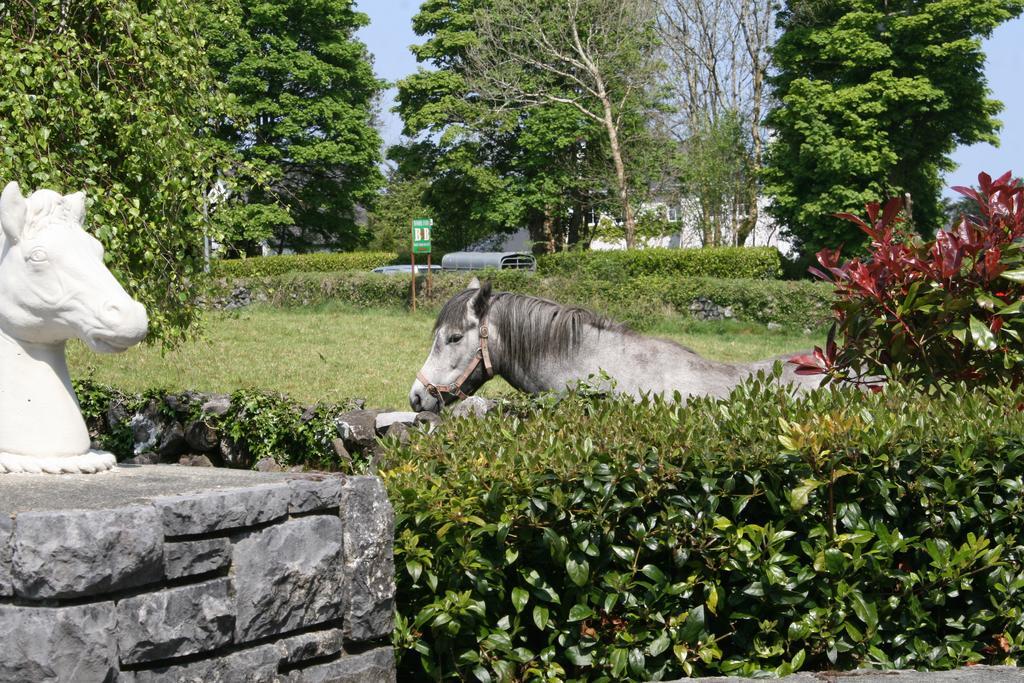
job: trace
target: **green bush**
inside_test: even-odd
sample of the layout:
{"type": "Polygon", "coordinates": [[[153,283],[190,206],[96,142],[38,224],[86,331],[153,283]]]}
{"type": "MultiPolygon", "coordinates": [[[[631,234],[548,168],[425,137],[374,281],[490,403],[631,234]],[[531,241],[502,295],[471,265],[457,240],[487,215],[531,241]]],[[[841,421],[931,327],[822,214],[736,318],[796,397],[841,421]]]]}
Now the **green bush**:
{"type": "Polygon", "coordinates": [[[946,669],[976,662],[1015,664],[1024,652],[1024,420],[1022,390],[954,391],[946,398],[928,398],[914,389],[891,387],[876,395],[841,389],[796,399],[770,384],[751,383],[723,401],[699,400],[681,404],[572,396],[511,402],[483,420],[452,420],[388,454],[397,465],[383,474],[396,512],[397,628],[400,680],[531,681],[662,680],[689,675],[883,667],[946,669]]]}
{"type": "Polygon", "coordinates": [[[766,280],[779,279],[782,274],[782,259],[777,249],[770,247],[716,247],[688,249],[666,249],[662,248],[608,251],[570,251],[541,256],[538,260],[538,270],[541,274],[574,277],[582,276],[608,280],[619,280],[627,277],[652,276],[739,278],[766,280]]]}
{"type": "MultiPolygon", "coordinates": [[[[496,289],[546,297],[565,304],[585,306],[629,323],[638,329],[644,329],[665,313],[688,315],[695,299],[707,299],[718,305],[731,307],[737,320],[817,328],[830,318],[833,295],[828,284],[806,281],[783,281],[653,276],[611,280],[588,277],[540,276],[522,271],[489,271],[482,276],[491,280],[496,289]]],[[[255,301],[275,305],[310,305],[335,300],[362,307],[406,306],[410,303],[409,278],[368,273],[332,273],[328,274],[301,274],[214,282],[208,298],[215,305],[225,300],[239,287],[249,289],[255,301]]],[[[433,298],[424,297],[424,279],[420,278],[417,297],[420,305],[437,306],[466,287],[471,275],[443,273],[433,276],[433,298]]]]}
{"type": "Polygon", "coordinates": [[[211,264],[211,274],[216,277],[258,277],[275,276],[292,273],[332,272],[345,271],[370,271],[377,267],[394,263],[398,255],[391,252],[342,252],[340,253],[318,253],[255,257],[239,259],[214,260],[211,264]]]}

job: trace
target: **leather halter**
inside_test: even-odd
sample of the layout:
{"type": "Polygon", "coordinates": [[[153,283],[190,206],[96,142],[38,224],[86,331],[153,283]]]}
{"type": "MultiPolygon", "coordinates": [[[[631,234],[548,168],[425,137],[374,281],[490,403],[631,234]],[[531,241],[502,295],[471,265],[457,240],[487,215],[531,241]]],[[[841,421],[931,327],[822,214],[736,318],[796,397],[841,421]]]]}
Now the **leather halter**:
{"type": "Polygon", "coordinates": [[[417,374],[417,378],[424,386],[428,393],[436,397],[443,407],[444,404],[443,393],[457,396],[463,400],[469,396],[462,390],[462,386],[482,361],[484,366],[487,379],[492,378],[494,374],[488,348],[488,326],[485,318],[480,323],[478,331],[479,337],[479,347],[468,366],[453,383],[441,385],[431,383],[420,370],[417,374]]]}

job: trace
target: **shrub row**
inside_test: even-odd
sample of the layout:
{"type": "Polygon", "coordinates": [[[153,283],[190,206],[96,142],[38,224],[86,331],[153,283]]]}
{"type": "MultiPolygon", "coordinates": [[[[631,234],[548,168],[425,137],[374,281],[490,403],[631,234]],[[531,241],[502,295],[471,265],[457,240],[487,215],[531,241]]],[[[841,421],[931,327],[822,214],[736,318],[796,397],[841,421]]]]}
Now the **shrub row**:
{"type": "Polygon", "coordinates": [[[782,272],[782,261],[779,251],[773,247],[714,247],[709,248],[675,249],[660,248],[622,251],[572,251],[546,255],[538,258],[538,271],[544,275],[582,276],[608,280],[618,280],[625,277],[652,276],[739,278],[768,280],[781,278],[782,272]]]}
{"type": "Polygon", "coordinates": [[[289,273],[333,272],[342,271],[370,271],[377,267],[394,263],[398,255],[391,252],[345,252],[343,253],[316,253],[215,260],[211,262],[211,274],[216,277],[255,277],[276,276],[289,273]]]}
{"type": "Polygon", "coordinates": [[[875,395],[841,389],[796,399],[771,385],[756,382],[737,389],[727,401],[698,400],[683,404],[575,397],[510,402],[482,421],[453,420],[397,449],[390,460],[402,464],[384,473],[397,516],[398,644],[401,680],[520,681],[666,680],[687,675],[772,673],[865,667],[946,669],[976,662],[1015,664],[1024,654],[1024,392],[955,390],[945,397],[925,397],[897,387],[875,395]]]}
{"type": "Polygon", "coordinates": [[[82,380],[75,385],[90,427],[106,446],[128,456],[145,422],[205,426],[231,443],[226,465],[270,457],[284,464],[362,473],[373,461],[385,463],[383,475],[396,510],[397,630],[401,680],[550,681],[664,680],[685,675],[774,673],[866,666],[941,669],[977,662],[1017,664],[1024,647],[1024,389],[953,390],[931,397],[894,385],[877,394],[838,389],[795,398],[767,381],[751,381],[723,400],[642,401],[585,395],[508,399],[484,419],[446,419],[431,433],[413,429],[406,442],[384,438],[354,459],[332,446],[339,420],[359,417],[352,405],[303,407],[279,395],[238,391],[211,414],[209,397],[195,393],[130,395],[82,380]]]}
{"type": "MultiPolygon", "coordinates": [[[[658,276],[641,276],[627,279],[605,280],[594,278],[557,276],[543,277],[517,271],[491,271],[486,275],[497,289],[551,298],[565,304],[585,306],[625,321],[641,330],[666,313],[689,315],[695,301],[704,300],[730,309],[734,317],[740,320],[815,328],[829,320],[833,289],[826,284],[807,281],[779,281],[658,276]]],[[[253,302],[277,305],[309,305],[335,300],[361,307],[408,306],[410,298],[408,278],[365,273],[333,273],[329,274],[295,274],[273,278],[252,278],[244,280],[220,280],[214,283],[209,298],[212,305],[220,307],[253,302]]],[[[424,282],[418,286],[420,305],[436,306],[464,288],[471,277],[463,274],[440,274],[433,277],[433,297],[424,297],[424,282]]]]}

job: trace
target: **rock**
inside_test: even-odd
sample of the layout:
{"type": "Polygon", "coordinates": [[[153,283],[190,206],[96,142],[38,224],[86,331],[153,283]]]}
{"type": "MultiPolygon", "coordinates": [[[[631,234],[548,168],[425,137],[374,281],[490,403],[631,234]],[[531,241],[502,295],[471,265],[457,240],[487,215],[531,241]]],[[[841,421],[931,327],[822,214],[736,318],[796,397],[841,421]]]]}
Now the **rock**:
{"type": "Polygon", "coordinates": [[[476,396],[471,396],[455,405],[451,412],[452,417],[456,418],[467,417],[475,417],[479,418],[484,416],[494,409],[496,402],[490,399],[476,396]]]}
{"type": "Polygon", "coordinates": [[[290,472],[297,473],[302,473],[307,471],[305,467],[301,465],[296,465],[291,467],[286,471],[290,472]]]}
{"type": "Polygon", "coordinates": [[[14,595],[23,599],[36,600],[96,595],[155,582],[162,579],[163,540],[156,508],[147,505],[109,510],[80,510],[37,512],[25,512],[18,515],[14,524],[12,566],[14,595]]]}
{"type": "Polygon", "coordinates": [[[281,640],[276,645],[280,653],[282,663],[286,665],[295,665],[309,660],[335,656],[343,652],[344,640],[342,630],[338,628],[302,634],[281,640]]]}
{"type": "Polygon", "coordinates": [[[216,449],[219,444],[219,436],[216,430],[204,421],[199,420],[189,423],[185,428],[185,438],[188,445],[196,451],[203,452],[210,452],[216,449]]]}
{"type": "Polygon", "coordinates": [[[181,394],[175,395],[168,395],[164,397],[164,403],[174,414],[177,420],[184,422],[188,420],[192,411],[192,406],[205,400],[201,393],[193,391],[186,391],[181,394]]]}
{"type": "Polygon", "coordinates": [[[161,430],[158,424],[150,417],[140,413],[137,413],[131,417],[129,424],[133,438],[133,452],[137,455],[154,449],[161,435],[161,430]]]}
{"type": "Polygon", "coordinates": [[[232,566],[235,578],[236,617],[235,643],[255,640],[268,635],[299,629],[344,618],[346,609],[341,520],[337,516],[319,515],[295,519],[257,531],[242,534],[233,544],[232,566]]]}
{"type": "MultiPolygon", "coordinates": [[[[280,654],[275,644],[268,644],[232,653],[221,657],[215,657],[184,664],[178,664],[137,671],[132,678],[127,678],[127,683],[240,683],[280,683],[282,679],[277,672],[280,654]]],[[[123,675],[119,681],[126,681],[123,675]]]]}
{"type": "Polygon", "coordinates": [[[230,411],[231,405],[230,396],[226,394],[211,394],[201,407],[201,411],[204,416],[222,416],[230,411]]]}
{"type": "Polygon", "coordinates": [[[174,459],[183,454],[188,450],[188,446],[181,423],[174,421],[164,428],[159,444],[156,451],[162,459],[174,459]]]}
{"type": "Polygon", "coordinates": [[[265,457],[256,462],[255,467],[256,470],[262,472],[280,472],[285,471],[277,461],[270,457],[265,457]]]}
{"type": "Polygon", "coordinates": [[[377,415],[375,419],[375,430],[378,435],[384,435],[391,426],[395,424],[399,424],[410,425],[414,424],[418,414],[415,412],[385,412],[377,415]]]}
{"type": "Polygon", "coordinates": [[[416,414],[415,424],[420,425],[436,426],[442,424],[442,419],[438,414],[431,411],[422,411],[416,414]]]}
{"type": "Polygon", "coordinates": [[[392,632],[395,590],[393,556],[394,514],[381,481],[375,477],[353,477],[348,479],[343,490],[344,565],[347,577],[349,604],[345,619],[346,639],[361,641],[387,637],[392,632]]]}
{"type": "Polygon", "coordinates": [[[346,448],[350,451],[361,451],[375,444],[376,430],[376,411],[368,410],[355,410],[343,413],[337,416],[334,421],[337,432],[342,439],[346,448]]]}
{"type": "Polygon", "coordinates": [[[332,449],[339,462],[347,464],[351,464],[352,458],[349,452],[345,446],[344,441],[340,438],[334,438],[332,441],[332,449]]]}
{"type": "Polygon", "coordinates": [[[300,671],[293,671],[288,681],[307,683],[379,683],[396,680],[394,650],[390,647],[380,647],[365,652],[347,655],[330,662],[305,668],[300,671]]]}
{"type": "Polygon", "coordinates": [[[776,331],[782,329],[782,325],[778,323],[770,320],[767,324],[767,329],[770,331],[776,331]]]}
{"type": "Polygon", "coordinates": [[[27,607],[8,605],[0,605],[0,681],[58,681],[62,682],[113,681],[118,677],[115,610],[112,601],[67,607],[27,607]]]}
{"type": "Polygon", "coordinates": [[[307,406],[304,410],[299,420],[304,424],[305,424],[311,421],[316,415],[317,410],[317,406],[307,406]]]}
{"type": "Polygon", "coordinates": [[[307,478],[297,478],[289,480],[288,484],[293,494],[289,509],[289,514],[298,514],[316,511],[330,511],[335,514],[342,501],[342,492],[345,478],[338,475],[311,475],[307,478]]]}
{"type": "Polygon", "coordinates": [[[6,514],[0,514],[0,598],[13,595],[11,568],[11,539],[13,527],[12,518],[6,514]]]}
{"type": "Polygon", "coordinates": [[[239,468],[249,468],[253,462],[247,449],[241,446],[229,437],[226,436],[220,440],[219,449],[221,456],[225,466],[239,468]]]}
{"type": "Polygon", "coordinates": [[[153,502],[159,512],[164,532],[168,536],[194,535],[261,524],[286,517],[293,492],[286,482],[272,484],[225,490],[211,490],[195,493],[154,498],[153,502]]]}
{"type": "Polygon", "coordinates": [[[178,463],[183,466],[202,467],[214,467],[213,462],[206,455],[198,454],[189,454],[181,456],[178,463]]]}
{"type": "Polygon", "coordinates": [[[202,574],[218,570],[230,564],[230,545],[227,538],[219,537],[203,540],[176,542],[168,542],[164,544],[164,570],[165,578],[172,579],[202,574]]]}
{"type": "Polygon", "coordinates": [[[402,423],[394,423],[389,426],[384,436],[387,438],[396,440],[403,445],[407,445],[410,440],[410,432],[409,427],[402,423]]]}
{"type": "Polygon", "coordinates": [[[108,428],[113,430],[128,420],[128,413],[126,408],[122,401],[114,398],[109,405],[106,414],[106,419],[108,428]]]}
{"type": "Polygon", "coordinates": [[[151,451],[142,453],[127,459],[121,464],[138,465],[153,465],[161,463],[162,459],[156,452],[151,451]]]}
{"type": "Polygon", "coordinates": [[[230,597],[230,579],[221,579],[148,593],[117,601],[118,633],[118,644],[121,662],[132,664],[211,651],[231,642],[234,622],[233,607],[230,597]]]}

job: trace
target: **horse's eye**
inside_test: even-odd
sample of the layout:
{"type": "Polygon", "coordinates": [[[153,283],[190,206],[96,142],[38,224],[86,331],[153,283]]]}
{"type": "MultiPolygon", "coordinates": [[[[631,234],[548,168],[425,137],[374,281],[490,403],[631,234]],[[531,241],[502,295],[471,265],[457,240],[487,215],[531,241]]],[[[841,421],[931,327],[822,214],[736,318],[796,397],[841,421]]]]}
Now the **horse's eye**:
{"type": "Polygon", "coordinates": [[[462,334],[453,334],[448,337],[447,342],[449,344],[453,344],[458,342],[462,340],[463,336],[462,334]]]}
{"type": "Polygon", "coordinates": [[[32,263],[42,263],[46,262],[48,257],[46,251],[41,248],[36,248],[30,252],[29,259],[32,263]]]}

